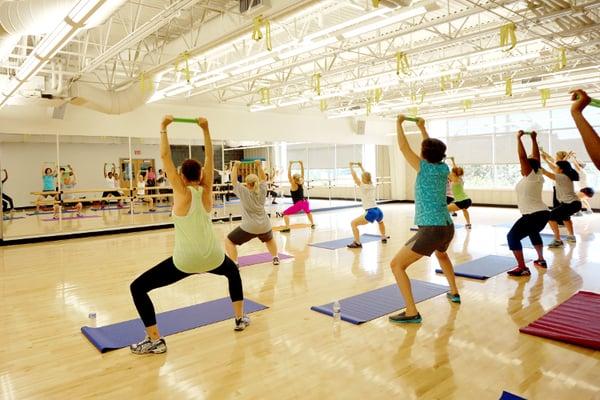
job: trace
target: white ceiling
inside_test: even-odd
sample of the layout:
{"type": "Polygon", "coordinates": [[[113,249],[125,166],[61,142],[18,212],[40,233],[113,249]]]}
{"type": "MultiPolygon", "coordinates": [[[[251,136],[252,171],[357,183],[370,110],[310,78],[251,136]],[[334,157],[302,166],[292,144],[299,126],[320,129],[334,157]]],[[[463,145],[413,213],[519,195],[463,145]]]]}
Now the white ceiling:
{"type": "MultiPolygon", "coordinates": [[[[58,53],[39,75],[50,77],[53,64],[62,63],[66,89],[71,81],[87,82],[106,89],[117,89],[139,84],[140,76],[155,74],[155,100],[168,103],[237,105],[254,111],[322,113],[328,117],[378,115],[386,118],[400,112],[415,112],[428,117],[453,116],[465,114],[504,112],[516,109],[536,109],[542,106],[540,89],[551,89],[547,106],[563,105],[569,102],[567,90],[581,86],[593,93],[600,89],[600,2],[592,0],[536,0],[526,1],[494,0],[413,1],[410,6],[384,7],[394,2],[382,0],[378,9],[374,8],[371,0],[271,1],[271,7],[261,11],[270,18],[272,50],[267,49],[265,40],[252,40],[252,16],[240,16],[237,1],[199,0],[158,24],[155,16],[184,1],[129,0],[99,27],[82,31],[58,53]],[[512,50],[500,46],[500,26],[510,22],[516,23],[517,46],[512,50]],[[411,68],[397,75],[396,52],[405,52],[411,68]],[[397,22],[352,36],[350,32],[396,18],[397,22]],[[513,96],[506,96],[505,81],[512,78],[513,96]],[[399,16],[417,12],[425,5],[427,12],[405,19],[399,16]],[[562,68],[558,67],[562,48],[568,63],[562,68]],[[315,89],[315,74],[320,74],[320,98],[315,89]],[[364,21],[350,24],[362,17],[364,21]]],[[[22,39],[10,58],[0,66],[0,74],[13,74],[42,36],[30,36],[22,39]]]]}

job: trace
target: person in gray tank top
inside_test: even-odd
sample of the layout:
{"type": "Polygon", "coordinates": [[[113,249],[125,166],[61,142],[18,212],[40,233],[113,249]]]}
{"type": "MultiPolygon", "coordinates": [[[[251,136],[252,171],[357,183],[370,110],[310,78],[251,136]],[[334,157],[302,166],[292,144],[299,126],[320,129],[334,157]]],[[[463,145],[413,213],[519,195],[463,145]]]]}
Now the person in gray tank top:
{"type": "Polygon", "coordinates": [[[556,167],[553,172],[542,169],[543,174],[549,178],[555,181],[556,195],[559,204],[551,210],[549,224],[554,234],[554,239],[549,245],[550,248],[558,248],[564,246],[559,230],[559,223],[563,222],[568,232],[565,240],[570,243],[576,243],[576,238],[574,234],[573,224],[570,217],[581,210],[582,204],[574,189],[574,181],[579,181],[579,175],[567,160],[556,161],[556,167]]]}
{"type": "Polygon", "coordinates": [[[266,177],[260,160],[256,160],[255,163],[258,174],[248,174],[245,178],[245,185],[238,182],[238,177],[240,162],[236,161],[232,170],[233,182],[233,193],[240,199],[241,205],[242,222],[239,227],[230,232],[225,242],[227,254],[239,267],[238,258],[237,247],[255,238],[259,238],[266,246],[272,257],[273,265],[279,265],[278,251],[276,242],[273,237],[271,224],[268,216],[265,210],[264,206],[268,191],[266,177]]]}

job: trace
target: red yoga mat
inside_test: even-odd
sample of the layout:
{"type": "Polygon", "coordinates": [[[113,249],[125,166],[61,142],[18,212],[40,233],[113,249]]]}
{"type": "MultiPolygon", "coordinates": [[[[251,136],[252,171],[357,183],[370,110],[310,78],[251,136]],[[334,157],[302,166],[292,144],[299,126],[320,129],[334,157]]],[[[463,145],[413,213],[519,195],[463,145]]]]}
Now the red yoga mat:
{"type": "Polygon", "coordinates": [[[520,332],[533,335],[552,339],[593,349],[600,350],[600,294],[586,291],[579,291],[569,299],[527,326],[520,329],[520,332]]]}

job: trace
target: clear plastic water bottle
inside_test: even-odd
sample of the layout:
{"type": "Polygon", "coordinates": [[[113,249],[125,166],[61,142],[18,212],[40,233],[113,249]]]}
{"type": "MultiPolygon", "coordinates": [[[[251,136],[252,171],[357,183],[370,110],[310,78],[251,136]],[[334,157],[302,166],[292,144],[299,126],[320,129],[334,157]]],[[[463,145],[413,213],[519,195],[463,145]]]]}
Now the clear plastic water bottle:
{"type": "Polygon", "coordinates": [[[340,322],[341,320],[341,306],[338,300],[336,300],[333,304],[332,310],[333,312],[333,318],[335,323],[340,322]]]}

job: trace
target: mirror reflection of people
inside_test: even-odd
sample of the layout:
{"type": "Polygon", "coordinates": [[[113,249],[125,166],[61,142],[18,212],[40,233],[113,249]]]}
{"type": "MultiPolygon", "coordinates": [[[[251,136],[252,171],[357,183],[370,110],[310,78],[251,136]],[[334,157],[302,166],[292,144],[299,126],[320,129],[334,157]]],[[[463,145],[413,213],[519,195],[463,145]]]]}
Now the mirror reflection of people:
{"type": "MultiPolygon", "coordinates": [[[[71,192],[75,190],[77,179],[74,170],[70,164],[68,166],[68,172],[65,168],[61,168],[61,172],[60,176],[61,182],[61,190],[65,192],[60,196],[65,205],[64,211],[75,212],[77,217],[83,217],[82,212],[83,206],[80,201],[74,202],[69,201],[77,198],[76,194],[71,192]]],[[[55,204],[53,208],[54,212],[53,218],[57,219],[60,208],[60,204],[55,204]]]]}
{"type": "Polygon", "coordinates": [[[156,173],[153,167],[149,166],[146,172],[146,187],[150,187],[152,189],[146,189],[146,191],[148,195],[152,195],[156,194],[156,189],[153,188],[157,185],[156,179],[157,179],[156,173]]]}
{"type": "Polygon", "coordinates": [[[46,167],[43,169],[42,182],[43,186],[42,193],[37,199],[36,204],[36,213],[39,213],[41,204],[46,198],[50,198],[56,201],[56,185],[55,180],[57,173],[50,167],[46,167]],[[53,192],[51,193],[44,194],[44,192],[53,192]]]}
{"type": "Polygon", "coordinates": [[[142,174],[140,173],[137,180],[136,185],[136,198],[141,200],[143,204],[147,202],[149,207],[148,212],[155,212],[156,210],[154,207],[154,202],[152,197],[146,197],[146,192],[145,188],[147,183],[142,174]]]}
{"type": "MultiPolygon", "coordinates": [[[[111,171],[106,172],[106,163],[104,166],[104,173],[106,190],[102,193],[102,198],[106,198],[110,196],[116,197],[120,197],[121,195],[117,189],[119,188],[118,175],[113,164],[111,171]]],[[[119,199],[117,205],[118,208],[123,208],[123,205],[121,199],[119,199]]],[[[103,200],[101,203],[101,208],[104,208],[107,202],[103,200]]]]}
{"type": "MultiPolygon", "coordinates": [[[[582,162],[576,157],[575,153],[572,153],[573,163],[575,169],[579,175],[579,189],[577,194],[582,204],[582,208],[586,209],[585,214],[594,214],[589,200],[594,196],[595,192],[593,188],[588,185],[587,174],[585,170],[586,164],[582,162]]],[[[580,212],[574,215],[582,215],[582,213],[580,212]]]]}
{"type": "Polygon", "coordinates": [[[10,217],[12,218],[14,211],[14,204],[13,199],[4,192],[4,184],[8,179],[8,174],[6,169],[3,169],[4,176],[1,181],[2,185],[0,189],[2,193],[2,204],[3,212],[8,212],[10,213],[10,217]]]}

